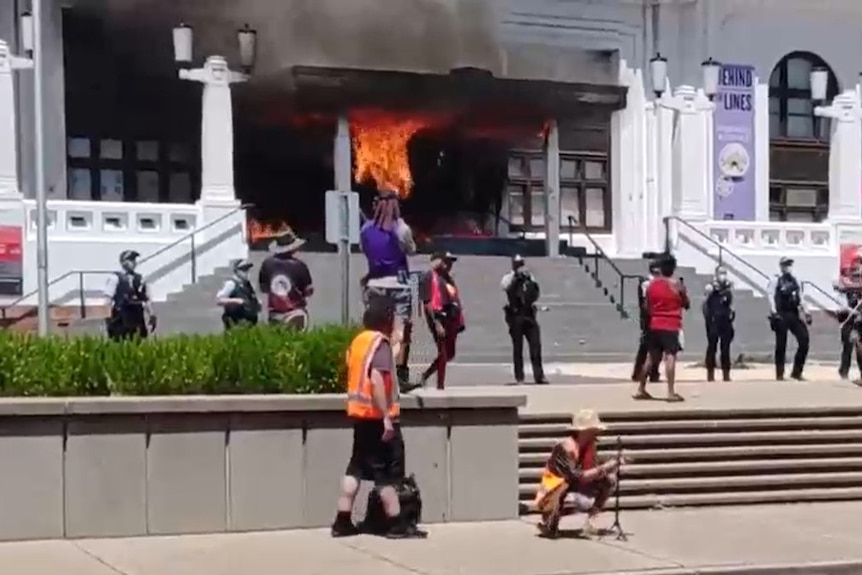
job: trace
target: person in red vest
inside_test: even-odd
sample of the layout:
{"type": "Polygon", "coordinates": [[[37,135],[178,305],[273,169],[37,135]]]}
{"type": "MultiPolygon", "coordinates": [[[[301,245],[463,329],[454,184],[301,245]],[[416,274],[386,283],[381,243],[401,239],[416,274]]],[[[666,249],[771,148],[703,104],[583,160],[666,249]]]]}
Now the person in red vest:
{"type": "Polygon", "coordinates": [[[457,336],[465,329],[464,316],[458,290],[451,273],[453,264],[458,259],[449,252],[437,252],[431,256],[431,269],[423,276],[419,286],[419,297],[423,304],[423,310],[437,348],[437,356],[422,375],[422,385],[424,386],[433,374],[437,373],[437,389],[444,389],[447,363],[455,357],[457,336]]]}
{"type": "Polygon", "coordinates": [[[685,399],[675,391],[675,371],[676,357],[681,348],[680,335],[682,328],[683,311],[690,307],[690,301],[682,279],[673,278],[677,264],[676,259],[668,253],[659,262],[659,276],[649,282],[646,291],[646,307],[650,319],[648,339],[649,354],[645,367],[641,370],[638,388],[633,398],[637,400],[653,399],[646,389],[646,381],[652,367],[663,360],[668,389],[667,401],[676,403],[685,399]]]}

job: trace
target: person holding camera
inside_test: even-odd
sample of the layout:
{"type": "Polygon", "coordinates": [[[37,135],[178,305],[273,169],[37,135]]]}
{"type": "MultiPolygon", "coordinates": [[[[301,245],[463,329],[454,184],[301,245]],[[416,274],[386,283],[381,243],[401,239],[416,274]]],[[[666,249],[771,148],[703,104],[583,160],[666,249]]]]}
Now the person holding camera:
{"type": "MultiPolygon", "coordinates": [[[[640,379],[640,374],[646,364],[649,348],[649,329],[650,319],[646,304],[646,291],[651,281],[658,277],[660,273],[658,261],[654,260],[649,263],[649,277],[641,280],[638,285],[638,295],[639,315],[640,335],[638,349],[636,355],[631,380],[637,383],[640,379]]],[[[653,364],[650,370],[649,377],[649,382],[658,382],[660,379],[658,364],[653,364]]]]}
{"type": "Polygon", "coordinates": [[[536,384],[548,384],[543,370],[540,331],[536,316],[536,303],[540,295],[539,285],[532,274],[525,269],[525,261],[519,254],[512,257],[512,269],[504,275],[501,281],[501,287],[506,295],[507,302],[504,308],[504,317],[512,341],[514,374],[516,383],[520,384],[524,382],[523,342],[526,338],[533,372],[533,377],[536,384]]]}
{"type": "Polygon", "coordinates": [[[779,263],[781,273],[773,280],[771,288],[772,297],[770,299],[771,313],[769,317],[770,326],[775,334],[775,360],[776,378],[779,382],[784,380],[785,363],[788,332],[793,334],[797,341],[797,348],[791,374],[791,379],[804,380],[802,375],[809,348],[809,334],[807,326],[812,323],[812,317],[804,304],[802,286],[792,273],[793,259],[783,256],[779,263]]]}
{"type": "Polygon", "coordinates": [[[733,324],[735,317],[735,312],[733,308],[733,289],[732,282],[728,279],[726,269],[720,266],[715,269],[714,280],[705,287],[705,299],[703,303],[703,311],[708,341],[705,362],[707,373],[707,381],[715,381],[716,351],[720,348],[720,358],[723,381],[730,381],[731,359],[730,347],[735,334],[733,324]]]}

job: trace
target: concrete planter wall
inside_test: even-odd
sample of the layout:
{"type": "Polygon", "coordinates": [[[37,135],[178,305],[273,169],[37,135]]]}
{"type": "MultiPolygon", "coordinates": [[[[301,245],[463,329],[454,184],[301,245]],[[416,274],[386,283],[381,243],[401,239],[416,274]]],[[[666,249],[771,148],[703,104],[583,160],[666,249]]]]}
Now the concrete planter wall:
{"type": "MultiPolygon", "coordinates": [[[[0,540],[216,532],[328,526],[332,518],[342,474],[349,458],[352,436],[341,395],[320,396],[272,396],[0,400],[0,540]]],[[[513,518],[518,514],[517,408],[526,402],[523,395],[441,392],[405,398],[403,419],[408,471],[416,474],[423,492],[425,522],[489,520],[513,518]]]]}

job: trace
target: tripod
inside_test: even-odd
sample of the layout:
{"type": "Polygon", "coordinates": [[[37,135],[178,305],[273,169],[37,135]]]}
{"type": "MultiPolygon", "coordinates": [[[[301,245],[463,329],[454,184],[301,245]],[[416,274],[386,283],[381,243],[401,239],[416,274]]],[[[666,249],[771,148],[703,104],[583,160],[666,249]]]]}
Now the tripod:
{"type": "Polygon", "coordinates": [[[617,476],[614,489],[614,522],[608,531],[617,533],[616,540],[627,542],[627,536],[620,522],[620,486],[622,475],[622,441],[620,435],[617,438],[617,476]]]}

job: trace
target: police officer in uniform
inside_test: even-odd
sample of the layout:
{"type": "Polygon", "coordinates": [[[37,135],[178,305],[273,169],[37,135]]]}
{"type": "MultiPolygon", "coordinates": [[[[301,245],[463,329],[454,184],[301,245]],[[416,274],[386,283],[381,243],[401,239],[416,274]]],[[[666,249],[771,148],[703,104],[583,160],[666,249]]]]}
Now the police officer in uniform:
{"type": "Polygon", "coordinates": [[[249,277],[249,271],[253,267],[253,263],[242,258],[233,263],[233,277],[227,280],[217,295],[217,304],[223,308],[222,320],[226,331],[238,325],[257,325],[261,305],[249,277]]]}
{"type": "Polygon", "coordinates": [[[846,297],[847,307],[836,315],[841,325],[840,333],[842,345],[842,349],[839,370],[839,375],[843,380],[849,377],[851,358],[855,351],[857,363],[862,377],[862,352],[856,344],[862,324],[862,316],[857,309],[862,301],[862,249],[855,256],[851,268],[844,273],[834,285],[835,290],[841,293],[846,297]]]}
{"type": "Polygon", "coordinates": [[[791,378],[798,380],[803,380],[802,373],[809,349],[809,335],[807,326],[812,322],[811,316],[804,304],[801,284],[792,274],[793,259],[784,256],[779,263],[781,273],[772,281],[771,314],[769,319],[772,329],[775,333],[775,355],[776,379],[780,381],[784,379],[786,349],[788,332],[792,333],[797,341],[797,349],[794,360],[791,378]]]}
{"type": "Polygon", "coordinates": [[[543,372],[540,330],[536,315],[536,303],[540,295],[539,285],[532,274],[525,269],[525,262],[522,256],[516,254],[512,260],[512,269],[504,275],[501,281],[501,287],[506,295],[507,302],[504,308],[504,318],[509,330],[513,347],[513,361],[516,383],[524,383],[523,342],[526,338],[532,367],[534,382],[540,385],[549,383],[543,372]]]}
{"type": "MultiPolygon", "coordinates": [[[[638,293],[640,334],[639,343],[632,374],[631,379],[636,382],[640,380],[641,372],[645,364],[649,351],[649,326],[650,322],[648,310],[646,304],[646,291],[650,281],[660,275],[660,263],[656,260],[651,260],[649,267],[649,277],[639,282],[638,287],[638,293]]],[[[649,382],[658,382],[660,378],[658,364],[656,363],[651,366],[649,377],[649,382]]]]}
{"type": "Polygon", "coordinates": [[[731,357],[730,348],[734,335],[733,323],[735,319],[735,312],[732,307],[733,299],[732,284],[727,276],[727,272],[722,266],[716,268],[713,281],[706,286],[703,310],[708,341],[705,361],[708,381],[715,381],[716,352],[719,348],[723,381],[730,381],[731,357]]]}
{"type": "Polygon", "coordinates": [[[119,258],[122,270],[111,275],[105,290],[110,310],[110,315],[107,321],[107,331],[109,338],[116,341],[135,337],[146,338],[150,332],[155,330],[157,320],[151,309],[151,304],[146,284],[142,276],[135,271],[140,254],[133,250],[126,250],[121,253],[119,258]]]}

